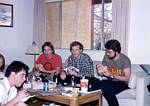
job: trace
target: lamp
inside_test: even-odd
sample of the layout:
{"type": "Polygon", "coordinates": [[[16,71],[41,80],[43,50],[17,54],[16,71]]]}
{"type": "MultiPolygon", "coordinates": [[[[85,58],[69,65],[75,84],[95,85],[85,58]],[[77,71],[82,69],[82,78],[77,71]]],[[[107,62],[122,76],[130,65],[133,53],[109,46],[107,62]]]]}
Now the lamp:
{"type": "Polygon", "coordinates": [[[38,47],[37,47],[35,42],[32,42],[32,45],[29,45],[25,53],[27,55],[33,55],[34,57],[34,64],[35,66],[36,59],[36,55],[39,55],[40,53],[40,51],[38,47]]]}

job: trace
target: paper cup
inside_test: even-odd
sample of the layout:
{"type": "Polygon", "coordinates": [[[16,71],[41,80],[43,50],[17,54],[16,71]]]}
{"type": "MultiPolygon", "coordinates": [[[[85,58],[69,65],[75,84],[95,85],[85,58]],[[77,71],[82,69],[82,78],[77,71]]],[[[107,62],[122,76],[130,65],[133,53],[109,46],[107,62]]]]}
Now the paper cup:
{"type": "Polygon", "coordinates": [[[83,92],[87,92],[88,90],[88,84],[89,80],[87,79],[81,79],[80,82],[81,91],[83,92]]]}

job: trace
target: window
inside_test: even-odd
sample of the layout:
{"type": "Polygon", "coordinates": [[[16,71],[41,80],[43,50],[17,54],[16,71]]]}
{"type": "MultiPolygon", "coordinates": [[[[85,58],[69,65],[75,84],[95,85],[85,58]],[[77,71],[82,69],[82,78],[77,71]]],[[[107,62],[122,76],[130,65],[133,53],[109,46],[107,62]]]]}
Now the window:
{"type": "Polygon", "coordinates": [[[112,27],[112,5],[111,0],[93,0],[92,5],[93,3],[92,8],[92,30],[93,46],[92,44],[93,49],[98,50],[102,50],[104,47],[105,42],[110,39],[111,35],[112,27]]]}
{"type": "Polygon", "coordinates": [[[75,40],[80,41],[84,45],[84,49],[89,49],[102,50],[104,47],[104,43],[108,40],[110,39],[112,28],[112,5],[111,0],[64,0],[63,2],[47,3],[46,4],[46,40],[52,42],[55,48],[69,48],[70,43],[75,40]]]}

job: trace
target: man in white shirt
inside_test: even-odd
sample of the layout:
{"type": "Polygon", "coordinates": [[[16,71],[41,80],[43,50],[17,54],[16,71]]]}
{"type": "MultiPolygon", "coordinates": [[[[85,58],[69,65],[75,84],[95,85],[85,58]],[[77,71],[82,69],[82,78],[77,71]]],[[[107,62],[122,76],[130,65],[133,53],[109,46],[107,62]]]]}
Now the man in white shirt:
{"type": "Polygon", "coordinates": [[[27,65],[22,62],[18,61],[15,61],[13,62],[7,67],[4,79],[2,80],[0,80],[0,106],[15,106],[23,104],[22,105],[22,106],[25,105],[21,100],[29,95],[28,94],[26,91],[27,90],[22,90],[18,92],[17,93],[17,88],[15,87],[20,87],[24,82],[26,79],[26,75],[27,77],[28,71],[29,69],[27,65]]]}

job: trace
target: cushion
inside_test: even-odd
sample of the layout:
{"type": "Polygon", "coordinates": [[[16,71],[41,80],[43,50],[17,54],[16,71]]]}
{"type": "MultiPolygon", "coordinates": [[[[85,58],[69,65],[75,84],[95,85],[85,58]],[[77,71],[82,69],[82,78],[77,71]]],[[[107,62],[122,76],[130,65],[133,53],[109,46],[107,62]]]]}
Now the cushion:
{"type": "Polygon", "coordinates": [[[129,80],[128,87],[132,89],[135,89],[136,88],[136,84],[137,76],[135,72],[132,72],[129,80]]]}
{"type": "Polygon", "coordinates": [[[131,74],[128,85],[130,87],[128,88],[135,89],[136,88],[137,78],[145,75],[145,73],[141,67],[139,66],[141,65],[136,64],[132,64],[131,70],[131,74]]]}
{"type": "Polygon", "coordinates": [[[122,93],[117,94],[117,98],[122,99],[135,99],[136,97],[136,89],[128,89],[121,92],[122,93]]]}
{"type": "Polygon", "coordinates": [[[145,72],[149,75],[150,75],[150,64],[142,64],[140,65],[145,72]]]}

